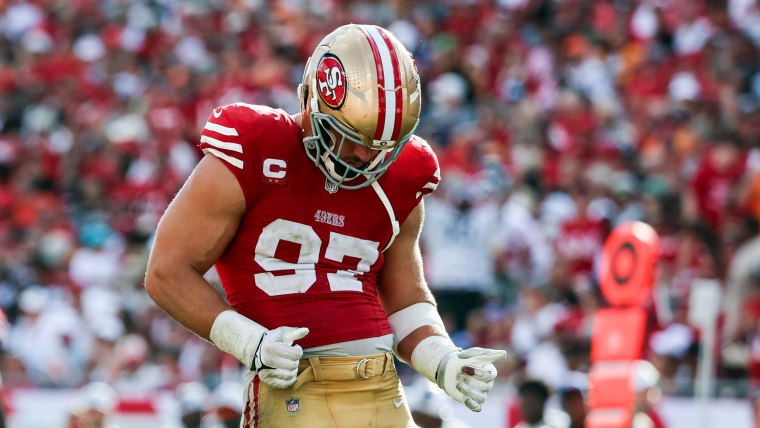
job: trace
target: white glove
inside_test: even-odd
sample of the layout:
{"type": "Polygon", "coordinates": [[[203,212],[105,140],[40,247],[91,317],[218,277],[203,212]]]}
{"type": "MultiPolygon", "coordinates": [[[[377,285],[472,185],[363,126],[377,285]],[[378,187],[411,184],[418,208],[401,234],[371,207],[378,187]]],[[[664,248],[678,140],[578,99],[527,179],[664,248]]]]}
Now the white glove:
{"type": "Polygon", "coordinates": [[[261,381],[275,388],[283,389],[289,387],[295,383],[298,373],[298,367],[303,351],[300,345],[293,345],[294,341],[302,338],[309,333],[309,328],[279,327],[266,333],[265,333],[255,354],[251,370],[257,372],[261,381]]]}
{"type": "Polygon", "coordinates": [[[471,410],[475,412],[480,412],[489,392],[493,386],[497,371],[492,363],[507,357],[506,351],[474,347],[466,350],[452,351],[441,361],[436,378],[436,383],[451,397],[464,404],[471,410]]]}
{"type": "Polygon", "coordinates": [[[280,327],[270,330],[232,310],[225,310],[217,316],[211,328],[209,338],[219,349],[236,357],[244,366],[257,373],[262,381],[276,388],[287,388],[295,382],[297,376],[298,364],[303,352],[301,345],[293,345],[294,341],[302,338],[309,333],[308,328],[280,327]]]}

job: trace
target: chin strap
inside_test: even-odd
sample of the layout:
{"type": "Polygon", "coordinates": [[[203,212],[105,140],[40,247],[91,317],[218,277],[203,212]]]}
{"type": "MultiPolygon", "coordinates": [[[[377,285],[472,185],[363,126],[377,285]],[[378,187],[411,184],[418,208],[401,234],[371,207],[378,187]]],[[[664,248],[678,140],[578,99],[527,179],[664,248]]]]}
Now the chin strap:
{"type": "Polygon", "coordinates": [[[394,211],[392,206],[388,198],[380,185],[377,181],[373,181],[371,186],[379,198],[386,209],[390,219],[392,227],[393,232],[391,237],[386,247],[382,250],[383,252],[388,249],[393,242],[400,231],[400,227],[399,223],[396,219],[394,211]]]}

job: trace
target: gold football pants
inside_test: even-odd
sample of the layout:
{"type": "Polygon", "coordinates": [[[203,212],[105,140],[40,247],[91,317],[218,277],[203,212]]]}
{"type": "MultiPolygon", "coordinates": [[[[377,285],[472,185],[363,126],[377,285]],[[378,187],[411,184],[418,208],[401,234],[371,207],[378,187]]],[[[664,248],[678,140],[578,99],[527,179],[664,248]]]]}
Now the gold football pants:
{"type": "Polygon", "coordinates": [[[246,405],[241,424],[243,428],[404,428],[416,428],[411,416],[401,384],[394,366],[392,353],[363,357],[314,357],[300,361],[298,380],[290,389],[274,389],[249,373],[246,377],[246,405]]]}

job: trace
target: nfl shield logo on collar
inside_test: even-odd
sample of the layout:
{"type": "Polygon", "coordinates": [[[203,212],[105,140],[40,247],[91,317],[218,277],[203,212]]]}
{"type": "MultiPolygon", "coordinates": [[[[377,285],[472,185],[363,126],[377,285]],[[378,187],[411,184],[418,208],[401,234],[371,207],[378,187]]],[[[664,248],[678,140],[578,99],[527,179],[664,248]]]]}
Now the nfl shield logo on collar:
{"type": "Polygon", "coordinates": [[[332,182],[328,179],[326,179],[325,184],[325,189],[331,194],[332,194],[336,193],[339,189],[338,185],[332,182]]]}
{"type": "Polygon", "coordinates": [[[300,411],[300,404],[299,399],[288,399],[290,400],[286,400],[286,410],[291,413],[294,413],[300,411]]]}

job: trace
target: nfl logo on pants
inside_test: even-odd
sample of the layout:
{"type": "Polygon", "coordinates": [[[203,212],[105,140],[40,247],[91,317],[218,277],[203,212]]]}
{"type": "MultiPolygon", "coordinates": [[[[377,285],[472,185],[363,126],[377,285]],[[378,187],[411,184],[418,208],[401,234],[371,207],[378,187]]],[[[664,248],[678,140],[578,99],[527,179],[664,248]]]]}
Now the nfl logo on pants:
{"type": "Polygon", "coordinates": [[[286,400],[286,410],[291,413],[294,413],[300,411],[300,406],[299,399],[288,399],[290,400],[286,400]]]}

